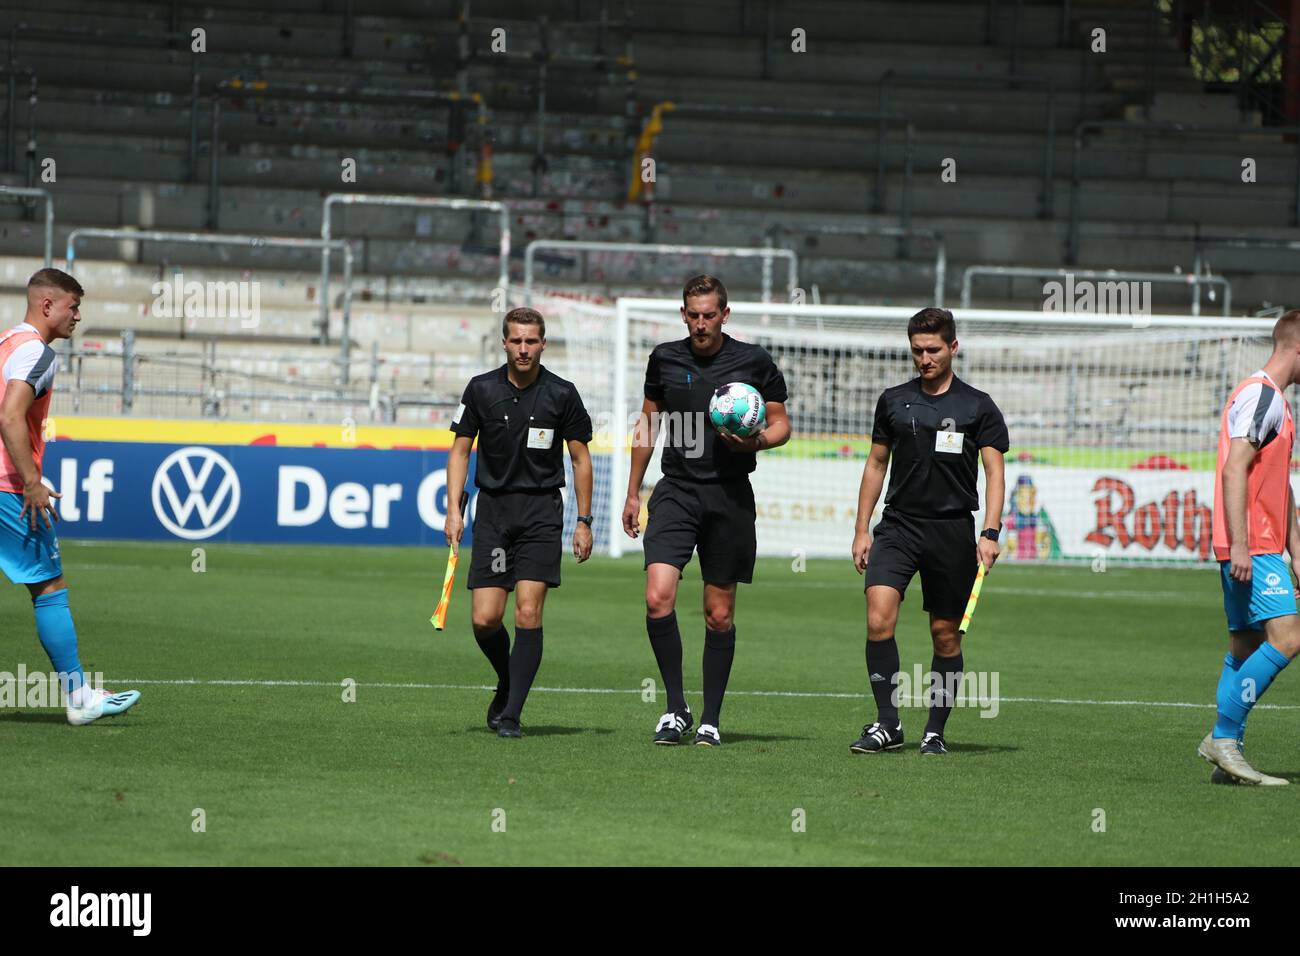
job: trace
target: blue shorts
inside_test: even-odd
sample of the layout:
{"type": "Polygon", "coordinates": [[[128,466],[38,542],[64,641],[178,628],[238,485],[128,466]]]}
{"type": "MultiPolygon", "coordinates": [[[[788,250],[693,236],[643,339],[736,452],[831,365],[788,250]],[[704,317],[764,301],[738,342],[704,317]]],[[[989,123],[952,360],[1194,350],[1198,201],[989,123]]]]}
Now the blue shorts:
{"type": "Polygon", "coordinates": [[[42,518],[38,516],[36,529],[32,531],[26,518],[20,517],[23,501],[22,494],[0,491],[0,570],[13,584],[29,584],[45,582],[61,576],[62,570],[57,536],[52,528],[47,528],[42,518]]]}
{"type": "Polygon", "coordinates": [[[1252,577],[1249,583],[1238,582],[1230,577],[1230,561],[1220,561],[1225,610],[1229,631],[1258,630],[1264,621],[1283,616],[1297,614],[1297,604],[1288,564],[1281,554],[1252,555],[1252,577]]]}

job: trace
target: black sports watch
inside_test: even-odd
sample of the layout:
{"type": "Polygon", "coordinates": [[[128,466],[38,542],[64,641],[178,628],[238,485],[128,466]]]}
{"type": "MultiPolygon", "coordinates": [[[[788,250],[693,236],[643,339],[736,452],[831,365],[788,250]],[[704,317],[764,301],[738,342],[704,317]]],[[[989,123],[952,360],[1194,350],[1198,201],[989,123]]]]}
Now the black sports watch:
{"type": "Polygon", "coordinates": [[[995,542],[999,541],[1000,536],[1001,526],[994,528],[989,528],[985,529],[981,532],[980,537],[989,539],[995,542]]]}
{"type": "Polygon", "coordinates": [[[576,520],[585,524],[590,528],[592,526],[594,519],[594,515],[578,515],[576,520]]]}

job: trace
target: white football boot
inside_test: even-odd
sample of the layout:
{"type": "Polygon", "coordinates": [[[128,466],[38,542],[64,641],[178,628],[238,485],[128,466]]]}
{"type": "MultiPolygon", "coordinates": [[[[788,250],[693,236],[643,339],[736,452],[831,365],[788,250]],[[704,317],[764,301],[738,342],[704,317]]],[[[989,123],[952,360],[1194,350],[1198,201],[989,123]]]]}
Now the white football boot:
{"type": "Polygon", "coordinates": [[[75,726],[87,725],[103,717],[114,717],[126,712],[140,699],[140,692],[135,690],[119,693],[115,693],[86,686],[80,704],[74,706],[70,693],[66,711],[68,723],[75,726]]]}
{"type": "Polygon", "coordinates": [[[1289,780],[1264,774],[1256,770],[1244,759],[1238,740],[1231,738],[1214,738],[1212,732],[1201,741],[1197,752],[1203,759],[1219,768],[1227,776],[1242,784],[1268,786],[1289,785],[1289,780]]]}

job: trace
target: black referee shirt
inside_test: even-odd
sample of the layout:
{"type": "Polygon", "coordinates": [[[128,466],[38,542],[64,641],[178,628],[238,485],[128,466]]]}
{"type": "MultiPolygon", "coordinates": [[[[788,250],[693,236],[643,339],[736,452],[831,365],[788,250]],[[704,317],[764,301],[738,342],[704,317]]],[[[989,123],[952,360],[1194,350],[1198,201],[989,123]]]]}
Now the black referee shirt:
{"type": "Polygon", "coordinates": [[[965,516],[978,509],[977,470],[980,448],[990,446],[1005,454],[1010,444],[1003,415],[989,395],[976,389],[954,376],[949,388],[941,395],[928,395],[922,390],[919,377],[884,391],[878,400],[872,432],[872,442],[890,445],[892,454],[890,482],[885,499],[886,506],[913,516],[942,518],[965,516]]]}
{"type": "Polygon", "coordinates": [[[472,439],[479,435],[475,483],[479,489],[491,492],[525,492],[554,490],[564,486],[563,444],[571,439],[590,443],[593,425],[574,384],[541,367],[537,379],[528,388],[518,389],[509,381],[506,364],[470,379],[452,423],[453,434],[472,439]]]}
{"type": "Polygon", "coordinates": [[[788,398],[785,379],[768,352],[760,346],[737,341],[724,333],[722,347],[712,356],[700,357],[691,349],[689,337],[658,345],[649,356],[644,387],[645,398],[658,402],[666,413],[662,472],[669,477],[700,481],[719,481],[745,476],[756,468],[756,453],[734,451],[711,425],[707,408],[716,388],[736,381],[757,388],[764,401],[784,403],[788,398]]]}

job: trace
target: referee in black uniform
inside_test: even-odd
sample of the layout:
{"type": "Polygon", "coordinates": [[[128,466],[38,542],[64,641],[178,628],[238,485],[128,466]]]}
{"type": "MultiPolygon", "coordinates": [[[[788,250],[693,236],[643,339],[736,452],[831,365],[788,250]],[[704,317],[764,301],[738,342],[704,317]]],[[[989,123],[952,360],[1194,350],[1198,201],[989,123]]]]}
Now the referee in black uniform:
{"type": "Polygon", "coordinates": [[[895,692],[900,666],[894,630],[905,591],[915,572],[920,571],[924,610],[928,611],[933,645],[929,716],[920,750],[922,754],[946,754],[944,731],[963,666],[959,626],[980,561],[988,571],[997,559],[1005,485],[1003,456],[1010,445],[1003,415],[990,397],[954,376],[951,363],[958,349],[954,318],[946,309],[926,308],[909,319],[907,331],[918,377],[883,391],[876,408],[871,448],[861,481],[852,554],[858,572],[866,571],[867,669],[878,712],[877,719],[849,749],[856,754],[899,749],[904,743],[895,692]],[[985,521],[977,539],[972,512],[977,509],[977,458],[983,461],[986,476],[985,521]],[[867,529],[893,455],[884,512],[873,537],[867,529]]]}
{"type": "Polygon", "coordinates": [[[748,476],[756,467],[756,451],[783,445],[790,437],[785,380],[769,354],[759,346],[737,341],[721,331],[729,315],[726,289],[718,279],[703,274],[690,279],[684,286],[682,316],[689,336],[657,346],[648,359],[640,426],[632,444],[630,474],[623,519],[625,533],[634,538],[639,534],[640,490],[661,421],[665,430],[662,476],[649,502],[645,542],[647,630],[665,687],[669,709],[656,724],[655,744],[676,744],[694,722],[683,692],[682,645],[674,610],[680,574],[697,548],[704,585],[703,599],[706,628],[703,656],[703,710],[695,744],[718,746],[720,712],[734,655],[735,639],[734,614],[737,582],[751,583],[756,554],[755,503],[748,476]],[[735,382],[750,384],[763,396],[767,423],[761,432],[743,439],[713,429],[707,411],[716,388],[735,382]]]}
{"type": "Polygon", "coordinates": [[[568,444],[576,488],[578,516],[571,547],[580,564],[592,553],[591,511],[593,472],[588,446],[593,426],[575,386],[539,364],[546,343],[544,318],[534,309],[516,308],[505,316],[502,326],[506,365],[470,379],[451,425],[456,436],[448,462],[446,535],[449,546],[462,538],[465,517],[459,511],[460,496],[466,482],[471,447],[477,434],[479,441],[475,482],[478,489],[468,586],[472,593],[472,624],[478,644],[496,671],[498,684],[487,711],[487,725],[503,737],[520,737],[520,714],[540,664],[543,648],[542,611],[548,587],[560,586],[563,510],[560,488],[564,486],[563,443],[568,444]],[[507,596],[515,591],[515,641],[513,651],[503,621],[507,596]]]}

